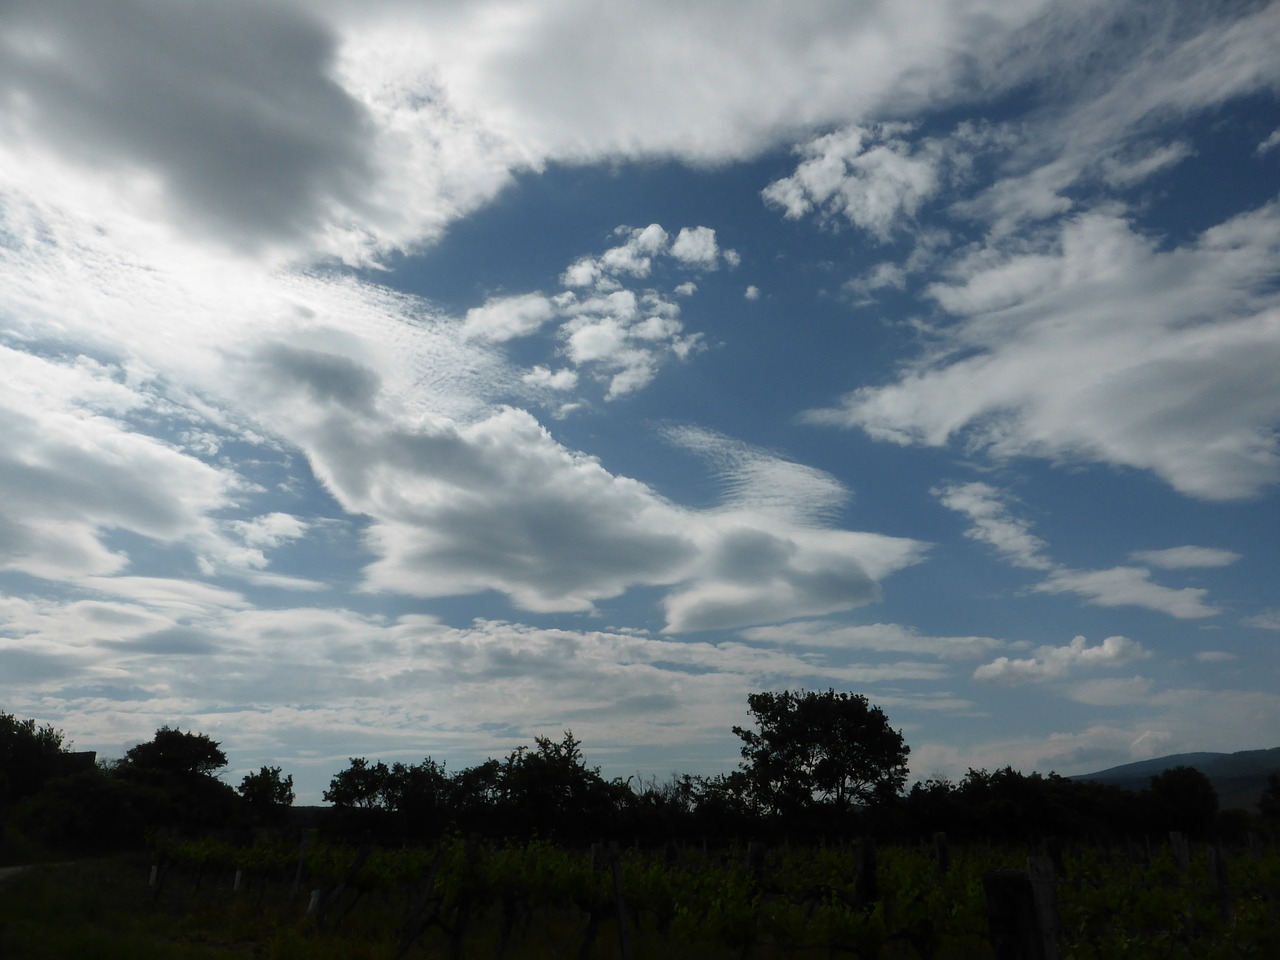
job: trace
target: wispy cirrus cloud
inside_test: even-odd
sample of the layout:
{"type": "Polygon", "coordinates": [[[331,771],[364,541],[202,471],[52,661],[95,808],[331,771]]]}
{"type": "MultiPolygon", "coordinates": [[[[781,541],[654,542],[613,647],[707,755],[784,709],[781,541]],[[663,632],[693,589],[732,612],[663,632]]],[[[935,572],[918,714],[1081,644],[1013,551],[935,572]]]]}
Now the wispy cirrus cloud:
{"type": "Polygon", "coordinates": [[[891,384],[857,389],[835,407],[807,413],[810,422],[862,429],[875,438],[902,444],[945,445],[955,440],[998,459],[1029,455],[1064,461],[1090,461],[1151,470],[1184,494],[1214,501],[1253,498],[1280,479],[1280,453],[1270,426],[1280,414],[1280,302],[1272,285],[1280,235],[1280,208],[1274,203],[1205,231],[1194,244],[1163,251],[1115,214],[1089,213],[1064,223],[1055,242],[1041,250],[977,255],[953,267],[954,280],[933,286],[932,297],[960,321],[942,334],[941,345],[891,384]]]}
{"type": "MultiPolygon", "coordinates": [[[[950,485],[933,491],[943,505],[969,518],[971,525],[964,535],[989,545],[1016,567],[1045,572],[1045,577],[1032,588],[1038,592],[1077,595],[1090,604],[1106,607],[1134,606],[1162,612],[1182,620],[1215,616],[1222,611],[1205,602],[1209,592],[1202,588],[1170,588],[1153,582],[1149,568],[1123,566],[1094,570],[1074,570],[1058,564],[1047,555],[1047,542],[1031,533],[1031,523],[1012,512],[1013,497],[983,481],[950,485]]],[[[1166,567],[1220,565],[1236,558],[1232,552],[1190,547],[1154,552],[1152,564],[1166,567]]]]}

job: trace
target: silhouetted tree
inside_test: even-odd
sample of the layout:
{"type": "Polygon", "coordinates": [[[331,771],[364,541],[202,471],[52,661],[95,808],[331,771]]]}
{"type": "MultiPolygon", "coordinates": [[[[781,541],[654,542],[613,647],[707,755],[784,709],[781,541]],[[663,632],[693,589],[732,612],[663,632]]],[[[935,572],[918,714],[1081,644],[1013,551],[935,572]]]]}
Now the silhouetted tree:
{"type": "Polygon", "coordinates": [[[264,765],[255,773],[245,775],[237,790],[252,812],[263,822],[274,824],[282,822],[295,799],[292,775],[284,776],[281,767],[264,765]]]}
{"type": "Polygon", "coordinates": [[[47,724],[38,726],[33,719],[20,720],[11,714],[0,712],[0,809],[35,793],[49,780],[62,772],[62,759],[66,746],[64,733],[47,724]]]}
{"type": "Polygon", "coordinates": [[[748,697],[749,708],[760,728],[758,732],[735,726],[732,731],[743,740],[744,769],[756,797],[768,811],[783,814],[811,809],[817,802],[826,802],[842,813],[852,805],[864,806],[886,801],[898,794],[906,783],[908,749],[900,732],[892,730],[881,708],[868,704],[867,697],[829,690],[825,692],[756,693],[748,697]]]}
{"type": "Polygon", "coordinates": [[[233,821],[239,801],[235,791],[215,776],[228,763],[219,743],[206,735],[163,726],[157,730],[153,739],[134,746],[114,768],[111,774],[135,786],[135,800],[145,812],[145,817],[151,824],[201,830],[225,826],[233,821]]]}
{"type": "Polygon", "coordinates": [[[1199,770],[1189,766],[1177,766],[1152,777],[1150,793],[1154,815],[1163,830],[1176,830],[1198,837],[1207,837],[1213,833],[1218,807],[1218,796],[1209,778],[1199,770]]]}
{"type": "Polygon", "coordinates": [[[219,744],[204,734],[188,733],[166,725],[159,728],[151,741],[140,743],[126,752],[123,765],[135,769],[179,776],[209,776],[227,765],[227,759],[219,744]]]}
{"type": "Polygon", "coordinates": [[[632,795],[623,783],[606,781],[597,767],[587,767],[578,739],[567,729],[559,742],[547,737],[536,737],[534,749],[519,747],[507,757],[502,766],[502,814],[508,830],[521,834],[537,833],[562,836],[589,836],[607,824],[632,795]]]}
{"type": "Polygon", "coordinates": [[[349,809],[388,809],[386,795],[390,773],[389,769],[381,760],[371,765],[366,758],[350,758],[349,766],[333,777],[327,790],[323,791],[323,799],[337,807],[349,809]]]}

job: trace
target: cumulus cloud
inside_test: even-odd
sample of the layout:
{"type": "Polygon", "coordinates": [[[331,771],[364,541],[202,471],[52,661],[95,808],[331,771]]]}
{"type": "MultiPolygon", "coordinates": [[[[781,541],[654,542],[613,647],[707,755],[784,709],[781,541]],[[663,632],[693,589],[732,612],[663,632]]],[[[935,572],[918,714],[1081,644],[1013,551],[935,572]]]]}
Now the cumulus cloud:
{"type": "Polygon", "coordinates": [[[692,228],[682,228],[670,248],[670,253],[675,259],[688,266],[714,270],[719,264],[719,251],[714,229],[703,226],[692,228]]]}
{"type": "Polygon", "coordinates": [[[464,335],[477,336],[496,342],[502,342],[534,333],[556,314],[555,303],[540,294],[533,293],[515,296],[489,299],[483,306],[470,309],[467,313],[462,327],[464,335]]]}
{"type": "Polygon", "coordinates": [[[899,136],[911,129],[902,125],[888,124],[875,127],[854,126],[816,139],[798,149],[803,159],[793,175],[770,183],[761,194],[767,204],[781,209],[787,219],[798,219],[812,212],[824,219],[841,218],[865,230],[880,241],[887,241],[903,221],[910,221],[922,205],[936,193],[940,185],[939,165],[941,149],[936,141],[926,140],[914,147],[899,136]]]}
{"type": "Polygon", "coordinates": [[[1017,659],[1002,656],[977,668],[972,675],[975,680],[1011,685],[1058,679],[1078,669],[1093,667],[1119,667],[1150,656],[1141,644],[1122,636],[1110,636],[1097,646],[1089,647],[1084,636],[1077,636],[1065,647],[1039,647],[1033,657],[1017,659]]]}
{"type": "Polygon", "coordinates": [[[904,444],[945,445],[955,438],[994,457],[1037,456],[1063,461],[1084,460],[1151,470],[1185,494],[1215,501],[1252,497],[1280,479],[1280,452],[1272,427],[1280,413],[1280,298],[1270,284],[1280,247],[1280,207],[1274,203],[1206,231],[1192,244],[1163,250],[1114,214],[1093,212],[1064,223],[1056,243],[1039,250],[980,256],[956,264],[953,281],[933,285],[932,297],[959,321],[944,332],[944,344],[889,385],[864,387],[846,396],[839,407],[809,412],[809,422],[861,428],[874,438],[904,444]]]}
{"type": "Polygon", "coordinates": [[[923,12],[879,2],[854,8],[826,0],[796,11],[761,2],[692,6],[666,1],[621,9],[599,4],[527,5],[498,10],[424,7],[388,0],[378,3],[328,2],[351,48],[352,73],[372,73],[406,46],[432,65],[433,92],[447,95],[452,108],[500,142],[515,143],[540,158],[580,162],[607,156],[680,158],[706,164],[750,156],[776,144],[780,131],[798,131],[856,119],[892,97],[897,107],[925,103],[949,86],[951,74],[965,67],[953,54],[958,41],[995,44],[1029,20],[1043,5],[1034,1],[993,8],[981,3],[936,3],[923,12]],[[714,46],[688,43],[689,37],[717,37],[714,46]],[[584,78],[588,77],[594,96],[582,97],[584,78]]]}
{"type": "Polygon", "coordinates": [[[685,268],[715,269],[721,259],[713,228],[701,226],[681,229],[673,243],[664,227],[655,223],[642,228],[619,226],[613,234],[624,241],[596,256],[578,257],[559,277],[565,290],[553,297],[534,293],[494,298],[467,313],[462,329],[465,335],[498,343],[532,335],[555,320],[556,358],[571,365],[552,376],[549,365],[537,364],[521,380],[533,389],[563,391],[579,388],[585,380],[604,385],[604,400],[613,400],[641,390],[653,381],[663,364],[672,359],[685,360],[705,348],[700,333],[686,333],[675,296],[691,296],[697,289],[694,283],[684,280],[668,291],[653,278],[656,263],[685,268]]]}

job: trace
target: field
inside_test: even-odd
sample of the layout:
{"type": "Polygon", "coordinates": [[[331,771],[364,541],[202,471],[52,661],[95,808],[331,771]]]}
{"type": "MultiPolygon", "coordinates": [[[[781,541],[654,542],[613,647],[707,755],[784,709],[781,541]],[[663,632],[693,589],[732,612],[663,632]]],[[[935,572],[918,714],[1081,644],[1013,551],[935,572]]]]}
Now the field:
{"type": "Polygon", "coordinates": [[[980,845],[947,849],[944,839],[909,846],[859,844],[767,849],[757,844],[706,850],[701,845],[619,850],[606,844],[578,851],[544,843],[497,845],[452,838],[433,847],[390,850],[264,840],[241,848],[220,841],[172,842],[145,855],[35,868],[4,881],[0,907],[0,956],[7,958],[274,958],[278,960],[389,960],[396,957],[765,958],[791,956],[940,960],[1001,957],[993,946],[1025,934],[1062,958],[1267,958],[1280,957],[1280,852],[1266,845],[1232,851],[1181,842],[1104,848],[1018,849],[980,845]],[[1017,908],[994,900],[1010,879],[1035,895],[1031,931],[999,928],[1017,908]]]}

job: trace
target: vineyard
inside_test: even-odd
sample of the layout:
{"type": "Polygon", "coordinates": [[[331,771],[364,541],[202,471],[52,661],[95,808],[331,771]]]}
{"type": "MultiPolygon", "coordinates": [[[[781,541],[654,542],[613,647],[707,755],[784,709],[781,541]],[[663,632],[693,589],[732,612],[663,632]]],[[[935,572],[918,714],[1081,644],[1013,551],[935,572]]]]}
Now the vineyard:
{"type": "Polygon", "coordinates": [[[158,850],[150,878],[139,878],[156,909],[220,911],[259,930],[287,930],[318,948],[328,942],[338,955],[380,957],[667,957],[730,958],[799,956],[937,960],[974,957],[1147,958],[1273,958],[1280,955],[1280,855],[1272,845],[1233,850],[1187,843],[1178,835],[1161,844],[1035,849],[972,845],[950,850],[941,835],[917,846],[876,846],[868,842],[800,848],[752,843],[716,849],[674,844],[644,850],[600,843],[582,851],[542,842],[496,844],[453,837],[429,847],[390,849],[262,839],[247,847],[211,839],[168,843],[158,850]]]}

